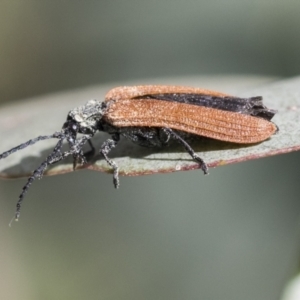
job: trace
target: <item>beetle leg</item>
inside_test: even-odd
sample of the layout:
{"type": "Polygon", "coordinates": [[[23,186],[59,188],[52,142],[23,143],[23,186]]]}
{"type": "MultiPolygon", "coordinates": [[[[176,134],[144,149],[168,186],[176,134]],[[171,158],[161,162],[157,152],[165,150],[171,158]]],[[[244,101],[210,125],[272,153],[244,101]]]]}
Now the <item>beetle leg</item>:
{"type": "Polygon", "coordinates": [[[115,188],[119,188],[119,168],[115,161],[111,160],[107,155],[117,144],[120,138],[119,133],[118,135],[117,133],[112,135],[112,139],[109,139],[107,140],[103,143],[99,152],[102,154],[105,160],[113,169],[113,181],[115,188]]]}
{"type": "Polygon", "coordinates": [[[69,137],[68,143],[69,141],[70,152],[72,152],[73,158],[73,170],[75,170],[78,162],[82,164],[83,165],[87,163],[87,160],[82,148],[87,141],[92,148],[92,150],[88,152],[88,154],[93,153],[94,153],[94,149],[95,150],[90,140],[90,138],[93,136],[89,135],[87,135],[77,140],[73,140],[75,139],[69,137]]]}
{"type": "Polygon", "coordinates": [[[206,164],[203,159],[199,157],[188,143],[174,131],[172,129],[168,128],[164,128],[162,129],[166,132],[167,136],[168,134],[178,141],[178,142],[182,144],[186,150],[195,161],[199,163],[201,168],[204,173],[204,174],[208,174],[208,168],[206,164]]]}

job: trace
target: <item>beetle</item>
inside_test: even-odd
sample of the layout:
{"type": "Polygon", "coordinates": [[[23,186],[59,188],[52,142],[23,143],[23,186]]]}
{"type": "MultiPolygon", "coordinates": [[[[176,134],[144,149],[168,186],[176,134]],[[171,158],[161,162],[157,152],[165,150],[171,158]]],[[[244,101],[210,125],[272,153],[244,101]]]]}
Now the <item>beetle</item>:
{"type": "Polygon", "coordinates": [[[88,143],[93,151],[96,151],[90,139],[99,131],[108,132],[111,137],[104,142],[99,151],[106,161],[113,168],[113,182],[115,187],[119,188],[119,167],[113,160],[108,157],[109,152],[115,147],[122,136],[142,146],[149,147],[162,147],[168,144],[170,139],[174,139],[180,143],[190,155],[194,161],[198,163],[204,174],[208,174],[208,167],[198,154],[197,155],[185,139],[189,135],[202,136],[227,142],[243,144],[252,144],[262,142],[277,132],[278,128],[271,120],[277,111],[264,106],[262,97],[240,98],[218,92],[198,88],[179,86],[153,85],[144,85],[140,86],[125,86],[112,89],[106,95],[104,101],[90,100],[85,105],[74,108],[68,114],[67,119],[61,130],[51,135],[39,136],[0,154],[0,159],[4,159],[11,154],[39,141],[54,138],[58,139],[58,142],[50,154],[32,174],[23,188],[16,206],[15,220],[19,220],[21,205],[26,193],[34,180],[42,177],[47,167],[62,160],[71,155],[73,156],[73,169],[76,169],[77,162],[83,164],[87,163],[86,157],[83,151],[83,146],[88,143]],[[62,152],[63,141],[68,142],[69,150],[62,152]]]}

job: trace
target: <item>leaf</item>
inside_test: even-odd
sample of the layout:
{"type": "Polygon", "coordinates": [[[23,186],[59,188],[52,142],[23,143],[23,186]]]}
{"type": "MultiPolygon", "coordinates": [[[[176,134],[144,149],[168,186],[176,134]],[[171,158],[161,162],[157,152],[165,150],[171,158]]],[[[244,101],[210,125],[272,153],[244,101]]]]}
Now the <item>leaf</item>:
{"type": "MultiPolygon", "coordinates": [[[[279,132],[268,140],[259,144],[247,146],[234,144],[202,138],[192,143],[192,147],[207,164],[212,167],[295,151],[300,150],[300,77],[290,79],[267,84],[255,89],[249,83],[243,92],[234,93],[239,90],[238,85],[242,86],[240,80],[235,87],[233,79],[224,91],[235,95],[248,97],[262,95],[266,106],[279,111],[272,120],[280,128],[279,132]]],[[[1,138],[0,153],[1,153],[37,136],[51,134],[60,129],[66,118],[68,111],[75,107],[84,103],[89,99],[96,98],[103,99],[105,94],[111,87],[102,86],[75,91],[49,95],[12,104],[2,107],[0,111],[0,132],[1,138]]],[[[199,168],[198,164],[194,162],[181,146],[173,143],[168,147],[162,149],[144,148],[134,144],[126,139],[122,139],[117,148],[110,153],[110,157],[114,159],[120,168],[120,175],[137,175],[169,172],[199,168]]],[[[30,175],[33,171],[51,151],[57,140],[46,140],[38,143],[15,153],[0,161],[0,177],[12,178],[30,175]]],[[[111,172],[111,168],[107,164],[99,155],[90,160],[87,165],[78,167],[79,169],[86,168],[98,171],[111,172]]],[[[72,160],[68,159],[53,166],[45,172],[49,175],[64,173],[72,171],[72,160]]],[[[98,133],[92,141],[98,150],[103,141],[109,136],[105,133],[98,133]]],[[[186,81],[185,85],[196,85],[186,81]]],[[[218,82],[212,81],[214,86],[218,86],[218,82]]],[[[249,79],[245,77],[244,86],[249,79]]],[[[219,79],[220,87],[223,81],[219,79]]],[[[183,84],[183,81],[174,83],[183,84]]]]}

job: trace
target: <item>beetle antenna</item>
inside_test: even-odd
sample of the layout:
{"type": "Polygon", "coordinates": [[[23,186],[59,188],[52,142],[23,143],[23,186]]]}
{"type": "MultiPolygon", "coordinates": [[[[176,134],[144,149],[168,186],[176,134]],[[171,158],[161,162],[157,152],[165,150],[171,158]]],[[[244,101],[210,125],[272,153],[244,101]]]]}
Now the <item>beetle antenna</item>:
{"type": "Polygon", "coordinates": [[[48,165],[50,165],[54,163],[55,162],[59,161],[62,156],[61,152],[63,141],[65,137],[65,134],[61,133],[61,136],[59,141],[55,147],[52,152],[47,158],[46,160],[42,162],[40,166],[35,170],[34,171],[32,175],[28,178],[27,182],[23,188],[18,201],[16,205],[15,218],[16,221],[18,221],[20,215],[21,205],[26,194],[29,188],[34,181],[34,180],[38,178],[40,179],[48,165]]]}
{"type": "Polygon", "coordinates": [[[55,132],[55,133],[51,135],[41,136],[36,137],[38,138],[30,139],[30,140],[15,147],[7,151],[0,154],[0,159],[1,159],[5,158],[13,153],[23,149],[29,146],[34,144],[39,141],[54,138],[63,139],[64,137],[64,133],[60,132],[55,132]]]}
{"type": "Polygon", "coordinates": [[[64,139],[68,139],[71,133],[68,131],[66,131],[65,134],[63,132],[59,141],[56,145],[51,154],[47,158],[46,160],[41,163],[41,164],[33,173],[28,179],[26,184],[25,184],[19,197],[19,199],[16,205],[16,209],[14,219],[16,221],[18,221],[20,214],[21,206],[26,193],[31,185],[37,178],[40,179],[48,166],[58,162],[64,159],[69,155],[73,155],[77,156],[85,162],[85,158],[82,152],[82,148],[87,141],[93,136],[90,135],[84,136],[76,141],[72,141],[71,150],[61,153],[62,146],[64,139]]]}

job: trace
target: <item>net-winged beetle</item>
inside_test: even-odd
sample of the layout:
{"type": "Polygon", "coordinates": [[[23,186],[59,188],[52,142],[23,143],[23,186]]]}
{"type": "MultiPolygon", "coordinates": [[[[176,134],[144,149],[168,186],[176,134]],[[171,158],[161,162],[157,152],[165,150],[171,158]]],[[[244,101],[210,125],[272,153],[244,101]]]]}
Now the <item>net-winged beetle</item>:
{"type": "Polygon", "coordinates": [[[94,150],[91,139],[97,131],[103,131],[108,133],[112,136],[104,142],[99,151],[113,170],[113,182],[115,187],[119,188],[119,169],[116,163],[108,157],[109,152],[116,146],[121,135],[142,146],[151,147],[161,147],[167,144],[170,139],[176,139],[200,166],[204,173],[208,172],[207,165],[193,150],[184,138],[187,134],[202,136],[228,142],[243,144],[257,143],[266,140],[278,130],[277,126],[270,121],[276,112],[263,105],[262,97],[240,98],[217,92],[196,88],[177,86],[153,85],[145,85],[143,86],[127,86],[114,88],[107,93],[104,101],[90,100],[84,105],[71,110],[61,130],[51,135],[41,136],[28,141],[1,154],[0,159],[5,158],[11,154],[39,141],[52,138],[57,138],[58,142],[53,150],[37,169],[35,169],[23,188],[16,206],[15,221],[19,218],[21,205],[26,192],[35,179],[41,178],[47,167],[62,160],[71,155],[73,156],[73,166],[75,170],[77,163],[86,163],[86,159],[82,148],[87,142],[94,150]],[[65,140],[69,146],[69,151],[62,152],[62,147],[65,140]],[[79,132],[81,137],[76,137],[79,132]]]}

